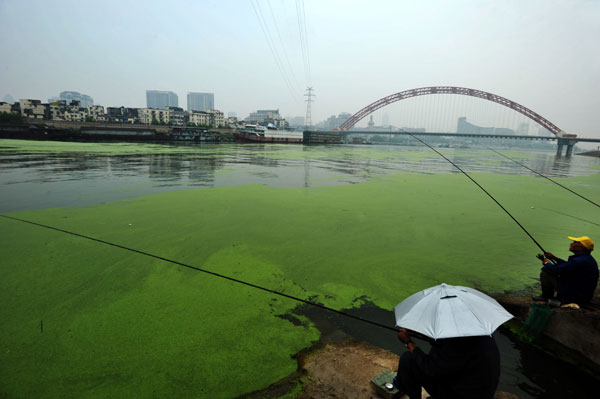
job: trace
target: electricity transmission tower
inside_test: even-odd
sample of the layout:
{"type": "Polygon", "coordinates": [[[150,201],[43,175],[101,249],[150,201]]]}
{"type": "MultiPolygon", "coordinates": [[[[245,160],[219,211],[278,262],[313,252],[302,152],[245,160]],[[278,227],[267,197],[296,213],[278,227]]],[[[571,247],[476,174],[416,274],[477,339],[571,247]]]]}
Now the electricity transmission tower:
{"type": "Polygon", "coordinates": [[[313,102],[312,97],[314,97],[313,90],[315,90],[311,87],[306,88],[307,94],[303,95],[307,97],[306,103],[307,102],[305,125],[309,127],[312,126],[311,113],[311,103],[313,102]]]}

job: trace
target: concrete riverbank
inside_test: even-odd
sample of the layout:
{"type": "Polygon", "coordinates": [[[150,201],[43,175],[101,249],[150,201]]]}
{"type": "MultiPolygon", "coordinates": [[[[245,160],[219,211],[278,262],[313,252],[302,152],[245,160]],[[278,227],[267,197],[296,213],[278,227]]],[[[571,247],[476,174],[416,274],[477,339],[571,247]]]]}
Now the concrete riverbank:
{"type": "MultiPolygon", "coordinates": [[[[541,336],[534,339],[533,343],[538,347],[564,359],[593,374],[600,375],[600,337],[598,333],[600,329],[600,291],[597,287],[593,300],[587,305],[578,309],[567,307],[560,307],[554,308],[554,312],[549,318],[541,336]]],[[[532,311],[532,301],[529,297],[513,296],[505,296],[496,298],[506,309],[514,315],[519,323],[525,323],[532,311]]]]}

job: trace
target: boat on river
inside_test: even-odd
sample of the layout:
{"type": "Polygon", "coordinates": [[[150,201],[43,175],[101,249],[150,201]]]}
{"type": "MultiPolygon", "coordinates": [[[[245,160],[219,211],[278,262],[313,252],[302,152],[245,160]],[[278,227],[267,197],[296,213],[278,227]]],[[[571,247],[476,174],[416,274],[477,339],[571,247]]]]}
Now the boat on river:
{"type": "Polygon", "coordinates": [[[218,132],[212,132],[204,130],[203,131],[193,130],[178,129],[174,129],[169,132],[169,136],[170,140],[175,141],[182,141],[205,142],[220,142],[220,136],[218,132]]]}
{"type": "Polygon", "coordinates": [[[247,124],[243,129],[233,133],[235,141],[240,142],[292,143],[303,143],[303,132],[289,129],[280,129],[271,124],[266,126],[247,124]]]}

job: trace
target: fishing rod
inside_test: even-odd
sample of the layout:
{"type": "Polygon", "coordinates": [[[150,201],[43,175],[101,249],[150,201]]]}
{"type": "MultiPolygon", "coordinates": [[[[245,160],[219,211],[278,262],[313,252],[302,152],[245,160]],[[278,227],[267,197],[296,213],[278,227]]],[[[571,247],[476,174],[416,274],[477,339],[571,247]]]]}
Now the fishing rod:
{"type": "MultiPolygon", "coordinates": [[[[115,247],[163,261],[221,278],[240,284],[244,285],[299,302],[328,311],[363,322],[379,327],[397,332],[399,329],[338,310],[334,309],[318,303],[291,295],[255,284],[201,268],[140,250],[86,235],[39,223],[15,217],[0,214],[1,217],[12,220],[21,222],[56,231],[103,244],[115,247]]],[[[427,340],[424,336],[415,332],[410,332],[419,338],[427,340]]]]}
{"type": "Polygon", "coordinates": [[[516,218],[498,201],[484,188],[480,184],[461,168],[455,163],[441,153],[432,146],[426,142],[417,137],[410,132],[404,131],[406,133],[429,148],[435,152],[455,167],[469,179],[487,195],[518,225],[537,246],[543,253],[547,252],[544,249],[516,218]]]}
{"type": "Polygon", "coordinates": [[[547,179],[553,183],[572,193],[585,200],[598,207],[600,207],[599,204],[585,197],[552,179],[530,168],[522,163],[503,154],[487,146],[482,145],[487,149],[501,156],[514,162],[536,174],[542,177],[547,179]]]}

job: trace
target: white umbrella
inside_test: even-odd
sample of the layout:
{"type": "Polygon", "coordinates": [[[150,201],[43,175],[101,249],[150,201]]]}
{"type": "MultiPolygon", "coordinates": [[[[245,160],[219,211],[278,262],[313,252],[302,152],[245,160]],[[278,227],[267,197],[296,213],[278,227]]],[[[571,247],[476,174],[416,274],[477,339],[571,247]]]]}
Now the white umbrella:
{"type": "Polygon", "coordinates": [[[448,338],[491,335],[499,326],[514,317],[505,310],[496,300],[474,289],[466,287],[442,284],[424,290],[410,296],[395,307],[396,326],[412,330],[435,339],[448,338]]]}

